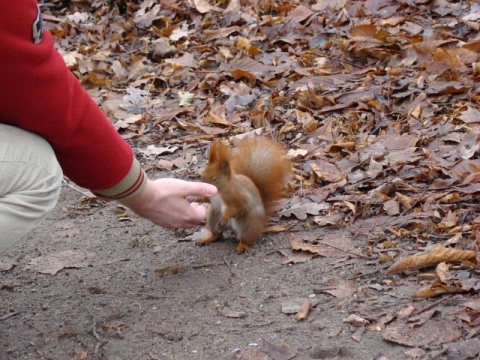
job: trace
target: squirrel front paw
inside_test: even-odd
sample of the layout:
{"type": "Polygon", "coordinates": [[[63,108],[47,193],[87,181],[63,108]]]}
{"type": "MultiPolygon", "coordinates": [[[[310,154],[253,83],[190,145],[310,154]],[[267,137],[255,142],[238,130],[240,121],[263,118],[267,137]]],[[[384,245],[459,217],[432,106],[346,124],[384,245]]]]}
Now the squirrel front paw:
{"type": "Polygon", "coordinates": [[[214,230],[214,232],[217,234],[222,234],[227,224],[228,220],[226,222],[223,218],[215,225],[214,230]]]}

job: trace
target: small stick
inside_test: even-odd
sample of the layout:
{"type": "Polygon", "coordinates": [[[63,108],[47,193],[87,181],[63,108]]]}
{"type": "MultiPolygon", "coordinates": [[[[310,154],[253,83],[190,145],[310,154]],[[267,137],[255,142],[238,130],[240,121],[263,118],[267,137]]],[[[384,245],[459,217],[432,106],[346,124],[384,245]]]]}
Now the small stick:
{"type": "Polygon", "coordinates": [[[355,256],[357,257],[361,257],[366,259],[370,259],[371,258],[367,256],[359,253],[355,253],[355,252],[344,249],[341,248],[325,242],[321,242],[318,244],[329,246],[336,249],[344,252],[355,256]]]}
{"type": "Polygon", "coordinates": [[[45,336],[45,334],[42,330],[38,329],[35,325],[27,321],[26,323],[25,321],[26,324],[40,333],[45,336]]]}
{"type": "Polygon", "coordinates": [[[226,263],[222,262],[216,262],[218,263],[214,263],[196,264],[192,265],[192,268],[195,269],[201,268],[212,267],[223,265],[226,263]]]}
{"type": "Polygon", "coordinates": [[[4,320],[8,318],[16,315],[20,313],[18,312],[15,312],[11,313],[4,315],[0,317],[0,321],[4,320]]]}
{"type": "Polygon", "coordinates": [[[230,272],[232,276],[235,276],[235,274],[232,270],[230,264],[229,265],[228,261],[226,257],[223,258],[225,264],[230,272]]]}
{"type": "Polygon", "coordinates": [[[390,267],[390,265],[388,265],[368,272],[353,276],[348,278],[348,280],[351,280],[359,278],[370,275],[377,273],[390,267]]]}
{"type": "Polygon", "coordinates": [[[106,341],[102,340],[98,334],[96,330],[97,321],[95,320],[93,320],[92,334],[93,334],[97,341],[94,352],[94,359],[97,359],[99,348],[104,344],[108,342],[106,341]]]}
{"type": "Polygon", "coordinates": [[[65,179],[64,177],[63,182],[64,184],[69,187],[73,189],[81,194],[86,197],[90,197],[92,196],[88,194],[75,187],[65,180],[65,179]]]}
{"type": "Polygon", "coordinates": [[[451,296],[447,296],[426,306],[415,311],[410,314],[410,317],[419,315],[420,314],[431,309],[432,308],[442,302],[453,297],[453,295],[449,295],[451,296]]]}

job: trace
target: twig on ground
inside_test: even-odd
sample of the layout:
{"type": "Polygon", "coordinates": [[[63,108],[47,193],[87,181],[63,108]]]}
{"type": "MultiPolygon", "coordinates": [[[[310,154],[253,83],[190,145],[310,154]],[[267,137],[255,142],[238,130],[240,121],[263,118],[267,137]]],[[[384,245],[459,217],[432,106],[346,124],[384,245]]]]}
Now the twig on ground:
{"type": "Polygon", "coordinates": [[[370,259],[370,257],[357,252],[351,251],[347,249],[344,249],[340,247],[324,242],[319,243],[322,245],[329,246],[335,249],[339,250],[357,257],[365,258],[366,259],[370,259]]]}
{"type": "Polygon", "coordinates": [[[232,276],[235,276],[235,274],[231,268],[231,267],[226,257],[224,257],[223,260],[225,264],[230,272],[232,276]]]}
{"type": "Polygon", "coordinates": [[[97,359],[98,355],[98,352],[101,346],[108,342],[109,341],[102,340],[96,330],[97,322],[94,318],[93,322],[92,331],[93,336],[95,337],[97,341],[94,352],[94,359],[97,359]]]}
{"type": "Polygon", "coordinates": [[[210,267],[218,266],[226,264],[223,262],[216,262],[218,263],[214,263],[196,264],[192,265],[192,268],[195,269],[210,267]]]}
{"type": "Polygon", "coordinates": [[[442,302],[453,297],[453,295],[449,295],[444,297],[439,300],[432,303],[411,313],[410,316],[410,317],[419,315],[420,314],[424,312],[429,310],[442,302]]]}
{"type": "Polygon", "coordinates": [[[91,197],[91,195],[85,192],[84,192],[81,190],[72,185],[64,178],[63,181],[64,184],[69,187],[78,192],[84,196],[87,197],[91,197]]]}
{"type": "Polygon", "coordinates": [[[20,313],[18,312],[14,312],[1,316],[0,317],[0,321],[4,320],[8,318],[16,315],[20,313]]]}
{"type": "Polygon", "coordinates": [[[390,267],[390,265],[382,267],[371,271],[356,275],[348,278],[348,280],[352,280],[363,277],[377,273],[390,267]]]}
{"type": "Polygon", "coordinates": [[[27,321],[26,323],[25,321],[26,324],[32,328],[37,331],[41,334],[45,336],[45,334],[42,330],[38,329],[35,325],[27,321]]]}

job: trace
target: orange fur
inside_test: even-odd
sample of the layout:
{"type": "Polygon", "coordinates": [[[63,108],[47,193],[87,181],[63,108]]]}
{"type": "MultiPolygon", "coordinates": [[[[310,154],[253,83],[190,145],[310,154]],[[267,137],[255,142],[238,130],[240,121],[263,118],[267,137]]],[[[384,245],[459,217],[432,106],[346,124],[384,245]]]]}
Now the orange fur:
{"type": "Polygon", "coordinates": [[[231,152],[229,147],[218,141],[212,142],[209,157],[209,163],[202,175],[202,180],[216,186],[219,193],[210,200],[211,204],[207,217],[207,226],[211,233],[210,237],[196,241],[198,245],[203,245],[214,241],[220,237],[227,226],[232,229],[240,242],[237,248],[238,253],[242,252],[263,234],[268,217],[273,215],[275,202],[279,200],[285,196],[285,188],[291,174],[291,162],[285,158],[285,151],[281,145],[265,138],[243,139],[235,151],[231,152]]]}

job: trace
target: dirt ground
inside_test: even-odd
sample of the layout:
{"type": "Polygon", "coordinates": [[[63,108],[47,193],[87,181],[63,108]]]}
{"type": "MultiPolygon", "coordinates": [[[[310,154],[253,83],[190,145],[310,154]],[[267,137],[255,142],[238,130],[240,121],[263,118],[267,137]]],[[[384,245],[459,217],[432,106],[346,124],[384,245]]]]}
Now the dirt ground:
{"type": "MultiPolygon", "coordinates": [[[[66,185],[56,210],[25,241],[0,256],[0,261],[16,263],[12,269],[0,273],[0,359],[301,359],[403,359],[408,348],[383,341],[381,331],[367,331],[353,339],[358,328],[343,322],[347,316],[387,312],[406,306],[411,300],[402,287],[402,279],[396,278],[397,287],[389,292],[369,290],[369,296],[360,290],[353,296],[341,299],[322,291],[333,281],[352,278],[358,289],[383,281],[378,272],[358,277],[351,275],[372,272],[378,264],[361,258],[340,260],[319,257],[293,265],[286,263],[285,254],[291,252],[287,232],[266,235],[243,255],[235,255],[235,241],[224,240],[204,247],[198,247],[186,237],[197,229],[176,232],[164,230],[132,215],[124,216],[113,203],[101,206],[94,206],[82,203],[83,196],[66,185]],[[92,253],[84,267],[63,268],[54,275],[40,273],[28,265],[32,259],[64,250],[84,251],[92,253]],[[312,300],[312,309],[304,321],[296,321],[293,314],[285,314],[287,305],[298,305],[308,299],[312,300]]],[[[327,237],[348,234],[346,230],[325,230],[327,237]]],[[[365,249],[366,245],[363,239],[354,239],[355,247],[365,249]]],[[[304,231],[301,224],[291,231],[304,231]]]]}

